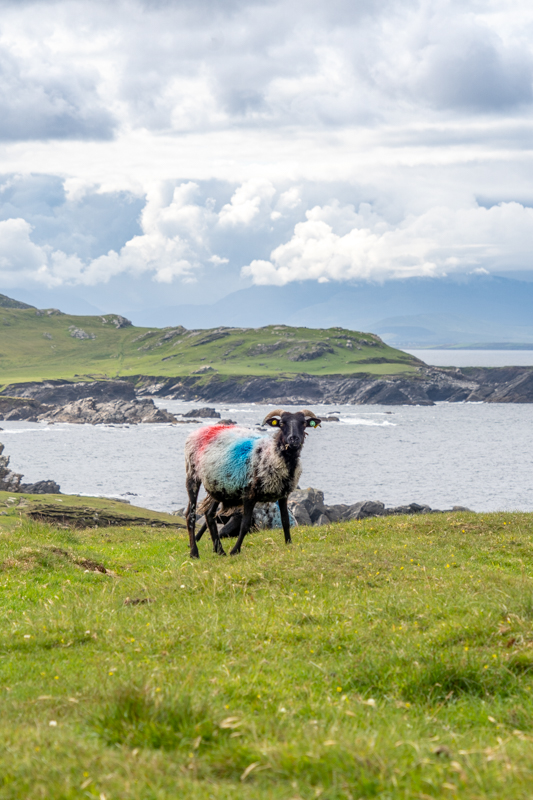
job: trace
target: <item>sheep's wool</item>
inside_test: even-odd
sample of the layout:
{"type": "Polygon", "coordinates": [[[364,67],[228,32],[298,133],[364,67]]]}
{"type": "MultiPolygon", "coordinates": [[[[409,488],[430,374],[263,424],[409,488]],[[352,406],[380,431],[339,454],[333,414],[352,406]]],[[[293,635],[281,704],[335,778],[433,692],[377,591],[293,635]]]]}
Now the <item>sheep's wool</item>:
{"type": "Polygon", "coordinates": [[[291,479],[287,465],[277,450],[274,437],[242,426],[229,426],[215,425],[196,430],[188,437],[185,447],[187,461],[208,492],[215,497],[222,492],[226,495],[242,496],[250,490],[258,490],[262,498],[277,498],[295,489],[302,469],[298,465],[291,479]]]}

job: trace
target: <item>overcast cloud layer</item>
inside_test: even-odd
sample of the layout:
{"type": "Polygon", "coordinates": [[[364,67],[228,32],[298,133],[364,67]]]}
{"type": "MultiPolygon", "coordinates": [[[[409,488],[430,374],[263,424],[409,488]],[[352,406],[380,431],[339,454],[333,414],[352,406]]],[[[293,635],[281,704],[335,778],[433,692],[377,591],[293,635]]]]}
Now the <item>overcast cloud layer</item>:
{"type": "Polygon", "coordinates": [[[0,291],[21,286],[91,287],[92,296],[133,283],[162,289],[167,302],[213,298],[250,283],[281,285],[294,280],[392,279],[420,275],[532,270],[533,174],[530,144],[533,132],[533,5],[519,0],[345,0],[311,1],[119,0],[103,2],[0,2],[0,250],[0,291]]]}

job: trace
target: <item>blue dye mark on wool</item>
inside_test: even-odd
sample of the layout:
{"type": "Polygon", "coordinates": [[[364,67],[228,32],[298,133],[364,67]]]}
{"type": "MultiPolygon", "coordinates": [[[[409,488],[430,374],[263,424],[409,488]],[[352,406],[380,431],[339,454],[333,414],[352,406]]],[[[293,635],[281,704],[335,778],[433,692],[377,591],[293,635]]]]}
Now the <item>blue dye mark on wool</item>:
{"type": "Polygon", "coordinates": [[[224,461],[224,487],[230,492],[236,491],[246,486],[249,483],[252,452],[257,439],[241,439],[231,445],[224,461]]]}

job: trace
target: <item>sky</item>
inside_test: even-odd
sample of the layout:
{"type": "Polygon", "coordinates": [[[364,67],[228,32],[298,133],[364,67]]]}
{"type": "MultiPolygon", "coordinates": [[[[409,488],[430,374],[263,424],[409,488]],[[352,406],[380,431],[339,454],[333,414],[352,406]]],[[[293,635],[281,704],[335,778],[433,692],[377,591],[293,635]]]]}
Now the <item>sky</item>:
{"type": "Polygon", "coordinates": [[[98,309],[119,312],[150,306],[212,302],[235,290],[255,284],[281,286],[297,281],[386,281],[400,278],[485,273],[532,277],[533,228],[533,4],[520,0],[109,0],[0,0],[0,291],[15,297],[81,297],[98,309]]]}

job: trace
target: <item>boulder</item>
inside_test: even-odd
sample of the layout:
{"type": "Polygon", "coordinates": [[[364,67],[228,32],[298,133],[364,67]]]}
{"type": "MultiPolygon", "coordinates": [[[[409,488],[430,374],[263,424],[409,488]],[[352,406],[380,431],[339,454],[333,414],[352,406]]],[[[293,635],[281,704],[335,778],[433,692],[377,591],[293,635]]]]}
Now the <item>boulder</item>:
{"type": "Polygon", "coordinates": [[[86,332],[82,329],[78,328],[74,325],[70,325],[68,330],[71,337],[76,339],[83,340],[95,339],[96,338],[95,334],[86,332]]]}
{"type": "Polygon", "coordinates": [[[182,415],[183,418],[190,418],[194,417],[201,418],[207,418],[220,419],[221,415],[214,408],[208,407],[204,407],[199,409],[194,409],[190,411],[183,414],[182,415]]]}
{"type": "Polygon", "coordinates": [[[289,504],[292,508],[292,504],[303,504],[309,514],[316,508],[324,509],[324,493],[311,487],[304,489],[297,489],[289,495],[289,504]]]}
{"type": "Polygon", "coordinates": [[[348,520],[358,520],[370,517],[380,516],[384,515],[385,507],[383,503],[379,501],[369,501],[361,501],[350,506],[343,519],[348,520]]]}
{"type": "Polygon", "coordinates": [[[306,507],[303,503],[291,503],[289,498],[289,507],[298,525],[309,526],[313,524],[310,516],[308,511],[306,507]]]}
{"type": "Polygon", "coordinates": [[[387,508],[384,510],[385,515],[403,515],[407,514],[430,513],[432,512],[432,508],[427,505],[421,505],[413,502],[410,505],[387,508]]]}
{"type": "Polygon", "coordinates": [[[338,504],[334,505],[326,505],[325,507],[327,516],[331,522],[338,522],[344,519],[349,510],[350,506],[345,504],[338,504]]]}
{"type": "MultiPolygon", "coordinates": [[[[32,484],[20,484],[18,491],[31,494],[60,494],[60,485],[52,480],[43,480],[32,484]]],[[[130,501],[121,501],[125,503],[130,501]]]]}

